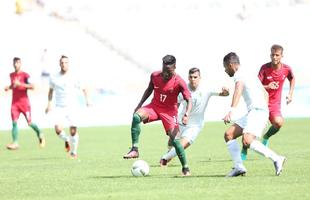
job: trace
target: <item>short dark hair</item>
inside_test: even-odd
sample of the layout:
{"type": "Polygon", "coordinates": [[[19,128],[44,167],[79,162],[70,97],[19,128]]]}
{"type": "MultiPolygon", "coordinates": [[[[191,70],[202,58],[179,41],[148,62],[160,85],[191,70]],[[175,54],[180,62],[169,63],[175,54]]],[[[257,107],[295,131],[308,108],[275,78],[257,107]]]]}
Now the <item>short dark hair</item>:
{"type": "Polygon", "coordinates": [[[194,72],[198,72],[200,76],[200,69],[199,68],[193,67],[194,68],[190,68],[188,73],[191,74],[196,73],[194,72]]]}
{"type": "Polygon", "coordinates": [[[171,65],[176,63],[176,58],[172,55],[167,55],[162,58],[163,62],[163,64],[167,65],[171,65]]]}
{"type": "Polygon", "coordinates": [[[282,53],[283,51],[283,47],[281,45],[275,44],[271,46],[271,50],[281,50],[282,53]]]}
{"type": "Polygon", "coordinates": [[[64,55],[61,55],[61,56],[60,60],[64,58],[67,58],[68,60],[68,57],[64,55]]]}
{"type": "Polygon", "coordinates": [[[13,60],[14,65],[17,61],[22,60],[18,57],[14,57],[13,60]]]}
{"type": "Polygon", "coordinates": [[[234,52],[231,52],[227,54],[223,59],[223,63],[226,64],[240,64],[239,56],[234,52]]]}

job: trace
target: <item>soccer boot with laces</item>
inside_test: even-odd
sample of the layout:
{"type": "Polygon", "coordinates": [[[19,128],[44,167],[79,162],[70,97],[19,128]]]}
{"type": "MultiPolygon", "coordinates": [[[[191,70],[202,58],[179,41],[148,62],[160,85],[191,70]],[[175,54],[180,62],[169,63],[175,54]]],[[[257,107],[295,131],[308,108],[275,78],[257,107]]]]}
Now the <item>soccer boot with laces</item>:
{"type": "Polygon", "coordinates": [[[286,162],[286,158],[283,156],[279,156],[279,159],[278,160],[274,162],[275,171],[275,175],[278,176],[280,175],[283,169],[284,163],[286,162]]]}
{"type": "Polygon", "coordinates": [[[19,148],[18,144],[14,143],[9,143],[11,144],[7,144],[6,147],[8,150],[17,150],[19,148]]]}
{"type": "Polygon", "coordinates": [[[182,176],[190,176],[190,174],[191,176],[190,171],[188,167],[183,167],[182,170],[182,176]]]}
{"type": "Polygon", "coordinates": [[[245,176],[246,172],[246,169],[241,167],[235,168],[237,167],[233,168],[231,172],[225,176],[228,177],[232,177],[241,176],[245,176]]]}
{"type": "Polygon", "coordinates": [[[127,159],[138,158],[139,156],[138,147],[132,147],[130,151],[122,157],[125,159],[127,159]]]}

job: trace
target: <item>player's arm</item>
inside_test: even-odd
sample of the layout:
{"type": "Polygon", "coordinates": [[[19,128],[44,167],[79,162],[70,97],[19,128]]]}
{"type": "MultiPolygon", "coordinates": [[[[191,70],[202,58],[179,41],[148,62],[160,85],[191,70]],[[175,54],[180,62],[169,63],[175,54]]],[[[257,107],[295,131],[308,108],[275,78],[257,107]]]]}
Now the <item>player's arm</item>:
{"type": "Polygon", "coordinates": [[[16,79],[14,80],[12,85],[11,85],[13,88],[18,87],[22,87],[28,89],[34,89],[34,84],[33,84],[29,82],[29,78],[26,78],[25,82],[24,83],[22,82],[18,79],[16,79]]]}
{"type": "Polygon", "coordinates": [[[139,103],[135,109],[134,112],[136,112],[143,104],[148,98],[152,93],[154,89],[154,86],[151,79],[149,83],[149,84],[145,91],[144,92],[142,97],[139,103]]]}
{"type": "Polygon", "coordinates": [[[184,99],[186,102],[186,106],[184,115],[182,119],[182,123],[186,125],[188,122],[189,118],[189,114],[192,108],[192,98],[190,97],[186,99],[184,99]]]}
{"type": "Polygon", "coordinates": [[[52,100],[53,96],[53,88],[50,88],[48,94],[48,101],[47,106],[45,110],[45,113],[48,113],[51,109],[52,100]]]}
{"type": "Polygon", "coordinates": [[[244,86],[244,83],[241,81],[237,81],[235,84],[235,88],[232,100],[231,107],[229,111],[225,117],[223,119],[225,124],[228,123],[230,123],[231,119],[231,117],[233,110],[235,110],[240,100],[244,86]]]}
{"type": "Polygon", "coordinates": [[[86,106],[90,106],[91,104],[89,98],[89,90],[85,88],[86,89],[81,90],[83,91],[86,103],[86,106]]]}
{"type": "Polygon", "coordinates": [[[289,81],[289,92],[287,96],[286,97],[286,102],[287,104],[291,103],[294,90],[295,86],[295,77],[292,77],[289,81]]]}

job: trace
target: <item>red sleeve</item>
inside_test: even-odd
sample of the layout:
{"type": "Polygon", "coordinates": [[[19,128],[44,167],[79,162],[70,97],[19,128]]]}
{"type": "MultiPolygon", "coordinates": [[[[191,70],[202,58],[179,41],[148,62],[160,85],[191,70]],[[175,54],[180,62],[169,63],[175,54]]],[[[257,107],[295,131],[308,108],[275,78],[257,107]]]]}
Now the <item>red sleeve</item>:
{"type": "Polygon", "coordinates": [[[287,78],[288,80],[292,80],[294,77],[294,75],[292,71],[291,67],[287,66],[288,68],[288,73],[287,78]]]}
{"type": "Polygon", "coordinates": [[[184,100],[189,100],[191,98],[191,94],[185,82],[181,77],[180,80],[181,81],[179,81],[181,89],[182,97],[183,95],[184,100]]]}

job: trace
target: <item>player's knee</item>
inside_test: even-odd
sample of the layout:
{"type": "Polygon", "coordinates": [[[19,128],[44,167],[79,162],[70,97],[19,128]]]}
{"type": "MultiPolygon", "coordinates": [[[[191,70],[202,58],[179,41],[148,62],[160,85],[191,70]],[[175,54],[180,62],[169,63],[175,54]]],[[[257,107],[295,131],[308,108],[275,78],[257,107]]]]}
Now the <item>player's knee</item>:
{"type": "Polygon", "coordinates": [[[142,121],[140,116],[138,115],[140,114],[134,113],[132,120],[132,123],[137,124],[138,124],[142,121]]]}
{"type": "Polygon", "coordinates": [[[230,132],[226,131],[224,134],[224,138],[225,142],[227,142],[234,139],[233,134],[230,132]]]}
{"type": "Polygon", "coordinates": [[[249,148],[251,143],[253,142],[254,139],[255,141],[256,137],[254,135],[245,133],[242,138],[242,141],[243,147],[249,148]]]}

